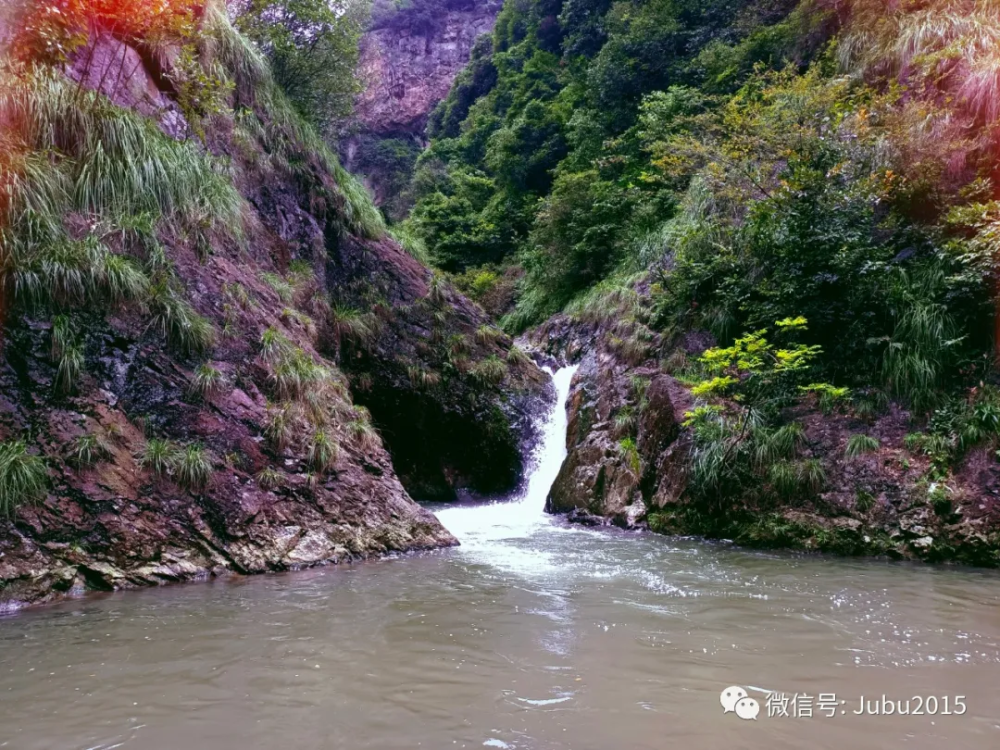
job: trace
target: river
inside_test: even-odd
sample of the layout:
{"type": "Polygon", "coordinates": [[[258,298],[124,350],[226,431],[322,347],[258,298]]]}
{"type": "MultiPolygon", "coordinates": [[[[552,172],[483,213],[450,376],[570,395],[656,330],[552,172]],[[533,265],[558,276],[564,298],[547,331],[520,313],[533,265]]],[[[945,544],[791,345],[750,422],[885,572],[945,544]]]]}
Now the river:
{"type": "Polygon", "coordinates": [[[725,545],[611,530],[572,527],[542,513],[545,495],[565,454],[565,401],[572,369],[556,373],[559,406],[548,421],[528,488],[521,497],[504,503],[439,509],[441,520],[463,542],[460,548],[362,564],[85,598],[0,619],[0,747],[18,750],[276,750],[505,748],[518,750],[809,749],[991,749],[1000,747],[1000,580],[996,572],[741,551],[725,545]],[[856,715],[862,695],[880,709],[882,695],[894,704],[919,696],[923,714],[906,716],[856,715]],[[756,721],[723,711],[719,695],[730,686],[742,687],[760,706],[756,721]]]}

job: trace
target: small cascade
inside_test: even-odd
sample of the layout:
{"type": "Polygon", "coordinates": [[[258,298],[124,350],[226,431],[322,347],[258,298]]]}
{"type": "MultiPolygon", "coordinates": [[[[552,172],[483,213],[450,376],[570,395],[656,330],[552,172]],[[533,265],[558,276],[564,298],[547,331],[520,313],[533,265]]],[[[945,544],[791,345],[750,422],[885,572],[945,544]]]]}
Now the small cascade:
{"type": "Polygon", "coordinates": [[[463,546],[476,546],[504,539],[525,537],[547,523],[544,509],[546,498],[566,457],[567,405],[571,382],[578,366],[569,366],[554,372],[545,368],[552,376],[557,395],[553,409],[545,416],[541,431],[541,438],[534,454],[528,480],[516,498],[484,505],[447,508],[436,513],[440,520],[460,541],[463,546]]]}

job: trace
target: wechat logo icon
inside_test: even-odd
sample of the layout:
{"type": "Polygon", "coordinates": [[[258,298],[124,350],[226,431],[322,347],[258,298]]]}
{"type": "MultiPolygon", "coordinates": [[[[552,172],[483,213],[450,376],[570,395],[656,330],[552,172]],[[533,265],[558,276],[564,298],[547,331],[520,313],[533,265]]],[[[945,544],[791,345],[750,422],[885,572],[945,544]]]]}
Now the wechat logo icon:
{"type": "Polygon", "coordinates": [[[754,699],[749,697],[747,692],[744,688],[737,686],[730,686],[721,692],[720,701],[725,713],[735,713],[741,720],[756,720],[760,710],[759,703],[754,699]]]}

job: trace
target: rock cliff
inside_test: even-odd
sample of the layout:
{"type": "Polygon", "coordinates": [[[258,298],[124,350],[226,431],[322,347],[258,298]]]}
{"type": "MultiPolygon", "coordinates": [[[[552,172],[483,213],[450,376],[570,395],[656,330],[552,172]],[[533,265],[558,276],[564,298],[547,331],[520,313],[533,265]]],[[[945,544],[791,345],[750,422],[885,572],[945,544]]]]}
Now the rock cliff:
{"type": "Polygon", "coordinates": [[[627,528],[647,526],[658,532],[732,540],[751,547],[819,550],[852,555],[873,555],[938,562],[951,561],[994,567],[1000,565],[1000,471],[984,450],[973,451],[963,462],[947,488],[926,481],[930,459],[906,448],[905,438],[913,423],[910,415],[895,405],[872,418],[819,409],[815,403],[793,406],[787,417],[802,428],[802,455],[819,463],[822,479],[813,492],[802,492],[778,501],[735,503],[720,508],[691,498],[687,485],[697,457],[689,428],[682,423],[696,401],[682,381],[685,363],[697,357],[712,343],[707,335],[688,334],[673,340],[654,334],[641,322],[647,302],[640,292],[626,312],[604,317],[558,315],[529,334],[531,345],[560,360],[580,363],[569,397],[568,456],[548,497],[546,510],[585,525],[612,524],[627,528]],[[873,435],[879,449],[858,455],[847,448],[851,435],[873,435]]]}
{"type": "Polygon", "coordinates": [[[343,154],[347,168],[362,176],[375,195],[377,204],[384,207],[393,218],[402,218],[410,206],[405,194],[414,161],[425,144],[424,131],[429,114],[447,95],[456,76],[469,61],[472,48],[477,38],[491,31],[502,4],[502,0],[419,0],[402,10],[388,3],[376,4],[371,29],[362,37],[359,73],[364,88],[357,101],[353,135],[344,142],[343,154]]]}
{"type": "Polygon", "coordinates": [[[372,29],[362,38],[359,71],[364,90],[357,102],[357,118],[367,132],[381,136],[422,136],[427,117],[436,104],[446,97],[457,74],[468,62],[473,44],[480,35],[490,32],[502,4],[499,0],[460,0],[433,5],[432,0],[424,0],[403,11],[376,13],[372,29]]]}
{"type": "Polygon", "coordinates": [[[0,519],[0,610],[82,593],[196,579],[221,574],[282,570],[457,543],[432,514],[415,504],[406,488],[442,497],[462,487],[491,490],[513,486],[520,476],[520,442],[531,438],[529,411],[544,392],[544,378],[476,309],[365,218],[367,199],[316,138],[261,90],[267,86],[267,71],[252,56],[233,66],[224,51],[241,49],[230,25],[216,18],[220,64],[230,66],[234,80],[223,111],[192,127],[145,51],[97,30],[61,76],[3,80],[0,118],[27,147],[58,153],[67,169],[96,157],[81,148],[83,128],[132,133],[129,139],[105,140],[104,167],[116,175],[121,154],[140,148],[154,192],[171,176],[154,171],[159,159],[211,159],[221,179],[209,183],[234,199],[232,226],[220,226],[203,206],[191,221],[79,211],[71,195],[56,231],[62,254],[16,257],[3,268],[4,314],[0,338],[0,446],[20,445],[45,464],[45,492],[0,519]],[[133,280],[135,303],[103,291],[110,281],[91,266],[96,292],[53,297],[51,307],[22,299],[25,274],[65,290],[77,247],[133,280]],[[44,95],[56,127],[39,128],[24,115],[44,95]],[[74,342],[60,344],[71,329],[74,342]],[[196,328],[200,345],[189,344],[196,328]]]}

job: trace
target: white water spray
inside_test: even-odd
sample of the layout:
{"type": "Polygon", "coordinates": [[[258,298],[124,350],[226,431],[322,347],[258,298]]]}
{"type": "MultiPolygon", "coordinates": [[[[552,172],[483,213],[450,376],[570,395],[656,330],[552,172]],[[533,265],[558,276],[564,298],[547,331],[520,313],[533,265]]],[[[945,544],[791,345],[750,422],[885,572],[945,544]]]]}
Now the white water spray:
{"type": "Polygon", "coordinates": [[[546,498],[567,455],[566,444],[567,422],[566,406],[571,382],[578,366],[572,366],[561,369],[552,375],[557,395],[555,406],[542,427],[542,435],[533,457],[533,464],[525,487],[517,499],[497,502],[484,506],[469,506],[448,508],[437,513],[440,520],[460,541],[466,550],[491,545],[501,540],[527,537],[548,522],[544,512],[546,498]]]}

